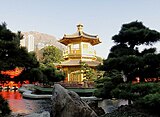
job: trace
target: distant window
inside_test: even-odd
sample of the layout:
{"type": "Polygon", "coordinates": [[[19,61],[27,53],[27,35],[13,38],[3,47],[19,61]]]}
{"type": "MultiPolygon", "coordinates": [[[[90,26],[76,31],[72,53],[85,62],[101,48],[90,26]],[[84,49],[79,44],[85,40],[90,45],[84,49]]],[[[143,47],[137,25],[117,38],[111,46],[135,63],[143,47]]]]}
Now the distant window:
{"type": "Polygon", "coordinates": [[[83,44],[83,49],[88,49],[88,44],[83,44]]]}
{"type": "Polygon", "coordinates": [[[78,50],[79,48],[79,44],[73,44],[72,48],[78,50]]]}

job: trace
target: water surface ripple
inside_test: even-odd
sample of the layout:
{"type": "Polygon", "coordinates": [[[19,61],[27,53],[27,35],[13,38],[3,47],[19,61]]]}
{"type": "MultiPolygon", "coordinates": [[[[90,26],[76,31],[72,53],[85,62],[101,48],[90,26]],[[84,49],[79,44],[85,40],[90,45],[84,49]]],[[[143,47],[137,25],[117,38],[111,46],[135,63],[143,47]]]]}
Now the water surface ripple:
{"type": "Polygon", "coordinates": [[[21,94],[22,93],[20,93],[17,91],[6,91],[2,90],[1,92],[0,90],[0,94],[6,99],[7,99],[11,110],[12,110],[13,113],[25,114],[38,113],[42,113],[44,111],[49,111],[50,113],[51,107],[51,100],[49,99],[39,99],[37,100],[33,99],[35,100],[29,99],[24,99],[21,94]]]}

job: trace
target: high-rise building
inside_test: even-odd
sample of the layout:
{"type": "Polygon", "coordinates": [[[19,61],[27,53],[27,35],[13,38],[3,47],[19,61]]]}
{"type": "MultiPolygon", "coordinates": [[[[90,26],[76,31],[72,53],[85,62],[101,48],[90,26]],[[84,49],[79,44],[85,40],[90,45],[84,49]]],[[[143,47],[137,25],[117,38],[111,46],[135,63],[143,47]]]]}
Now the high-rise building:
{"type": "Polygon", "coordinates": [[[21,46],[23,46],[27,48],[28,52],[34,51],[34,36],[29,34],[29,35],[24,36],[22,40],[20,42],[21,46]]]}
{"type": "Polygon", "coordinates": [[[33,51],[34,51],[34,36],[32,35],[28,35],[28,52],[33,51]]]}

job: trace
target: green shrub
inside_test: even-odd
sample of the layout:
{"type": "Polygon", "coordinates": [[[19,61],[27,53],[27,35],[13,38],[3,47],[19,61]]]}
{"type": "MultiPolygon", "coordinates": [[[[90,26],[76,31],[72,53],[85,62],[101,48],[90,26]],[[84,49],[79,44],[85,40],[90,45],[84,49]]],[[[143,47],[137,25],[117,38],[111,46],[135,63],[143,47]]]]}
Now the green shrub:
{"type": "Polygon", "coordinates": [[[158,108],[159,110],[160,106],[160,94],[158,93],[154,93],[156,94],[152,94],[146,95],[147,96],[143,97],[144,103],[145,105],[151,108],[155,108],[154,109],[158,108]]]}

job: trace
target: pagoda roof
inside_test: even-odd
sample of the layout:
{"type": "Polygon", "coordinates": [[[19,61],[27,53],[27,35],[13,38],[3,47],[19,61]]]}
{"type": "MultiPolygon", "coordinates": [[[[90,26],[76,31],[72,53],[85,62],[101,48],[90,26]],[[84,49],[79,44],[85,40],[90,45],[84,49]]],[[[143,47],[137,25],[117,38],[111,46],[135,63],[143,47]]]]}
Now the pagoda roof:
{"type": "Polygon", "coordinates": [[[74,34],[68,35],[64,34],[64,37],[58,41],[60,42],[65,45],[66,45],[72,42],[81,40],[81,42],[88,42],[92,44],[93,45],[95,45],[101,43],[100,38],[99,40],[98,35],[91,35],[84,32],[83,33],[82,27],[83,29],[83,25],[81,24],[77,25],[78,30],[76,31],[78,32],[72,33],[74,34]]]}
{"type": "Polygon", "coordinates": [[[81,64],[79,63],[83,62],[87,64],[87,65],[91,67],[95,67],[99,65],[101,63],[98,61],[83,61],[75,59],[76,60],[72,59],[70,60],[68,60],[61,63],[60,66],[80,66],[81,64]]]}

